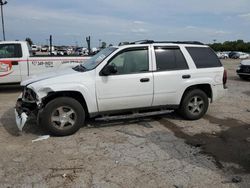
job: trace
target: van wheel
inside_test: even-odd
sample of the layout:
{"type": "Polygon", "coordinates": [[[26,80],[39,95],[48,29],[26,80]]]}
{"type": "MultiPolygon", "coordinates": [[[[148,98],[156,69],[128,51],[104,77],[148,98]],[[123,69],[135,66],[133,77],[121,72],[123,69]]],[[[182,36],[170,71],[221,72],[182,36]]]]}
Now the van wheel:
{"type": "Polygon", "coordinates": [[[47,129],[54,135],[61,136],[71,135],[72,134],[79,130],[82,125],[84,124],[85,118],[85,113],[84,109],[80,103],[76,100],[72,98],[68,97],[61,97],[55,99],[51,101],[45,106],[41,119],[41,124],[47,129]]]}
{"type": "Polygon", "coordinates": [[[196,120],[201,118],[207,111],[209,103],[208,98],[208,96],[202,90],[198,89],[194,89],[194,90],[189,91],[185,94],[180,107],[179,111],[181,115],[185,118],[189,120],[196,120]]]}

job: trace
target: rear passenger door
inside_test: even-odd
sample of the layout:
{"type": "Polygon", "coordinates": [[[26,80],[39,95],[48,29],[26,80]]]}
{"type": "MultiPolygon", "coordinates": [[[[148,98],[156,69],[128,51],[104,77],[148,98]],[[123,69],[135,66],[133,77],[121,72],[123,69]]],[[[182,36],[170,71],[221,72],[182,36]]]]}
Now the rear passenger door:
{"type": "Polygon", "coordinates": [[[179,97],[181,89],[185,84],[190,77],[189,72],[189,68],[185,58],[179,46],[154,46],[154,51],[153,60],[155,63],[155,70],[153,74],[154,78],[154,91],[153,106],[168,105],[178,105],[180,101],[180,97],[179,97]]]}

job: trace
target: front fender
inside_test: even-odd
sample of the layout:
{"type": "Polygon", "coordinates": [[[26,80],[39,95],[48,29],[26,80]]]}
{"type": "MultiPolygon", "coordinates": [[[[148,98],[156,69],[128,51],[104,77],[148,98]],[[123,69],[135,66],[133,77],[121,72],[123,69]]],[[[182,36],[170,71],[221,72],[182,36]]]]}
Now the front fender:
{"type": "Polygon", "coordinates": [[[65,83],[61,84],[56,84],[50,85],[47,87],[36,88],[31,85],[27,86],[31,89],[37,94],[38,101],[41,103],[43,98],[47,97],[50,92],[66,92],[72,91],[81,93],[83,97],[85,100],[89,113],[93,113],[98,111],[97,106],[96,99],[95,88],[91,87],[78,83],[73,83],[75,84],[69,83],[65,83]]]}

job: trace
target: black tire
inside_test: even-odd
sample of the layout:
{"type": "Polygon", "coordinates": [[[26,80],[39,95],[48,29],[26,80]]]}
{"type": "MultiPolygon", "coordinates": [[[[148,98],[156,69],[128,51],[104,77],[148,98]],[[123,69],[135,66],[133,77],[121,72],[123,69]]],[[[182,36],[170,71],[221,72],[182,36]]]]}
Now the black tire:
{"type": "Polygon", "coordinates": [[[52,135],[61,136],[65,136],[70,135],[74,133],[79,130],[84,123],[85,119],[85,111],[81,104],[76,100],[72,98],[68,97],[59,97],[49,102],[45,107],[42,113],[42,117],[40,118],[40,122],[42,126],[46,128],[52,135]]]}
{"type": "Polygon", "coordinates": [[[183,117],[189,120],[196,120],[201,118],[207,111],[209,103],[208,98],[208,97],[206,94],[206,93],[199,89],[195,89],[186,92],[183,97],[179,110],[178,110],[183,117]]]}

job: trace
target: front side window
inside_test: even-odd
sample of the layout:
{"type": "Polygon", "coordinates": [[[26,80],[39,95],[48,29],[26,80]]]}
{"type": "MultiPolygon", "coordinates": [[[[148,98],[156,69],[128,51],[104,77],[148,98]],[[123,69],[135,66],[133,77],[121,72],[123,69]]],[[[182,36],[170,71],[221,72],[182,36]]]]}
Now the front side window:
{"type": "Polygon", "coordinates": [[[22,53],[21,46],[20,44],[0,44],[0,58],[18,58],[22,57],[22,53]]]}
{"type": "Polygon", "coordinates": [[[130,49],[126,49],[126,50],[119,53],[113,58],[110,60],[108,64],[115,66],[117,70],[117,73],[115,74],[127,74],[140,73],[149,71],[149,63],[148,52],[148,48],[132,48],[130,49]]]}
{"type": "Polygon", "coordinates": [[[156,59],[157,71],[174,70],[181,70],[188,69],[188,66],[186,61],[181,51],[178,47],[172,47],[174,48],[168,47],[155,47],[155,53],[156,59]]]}

